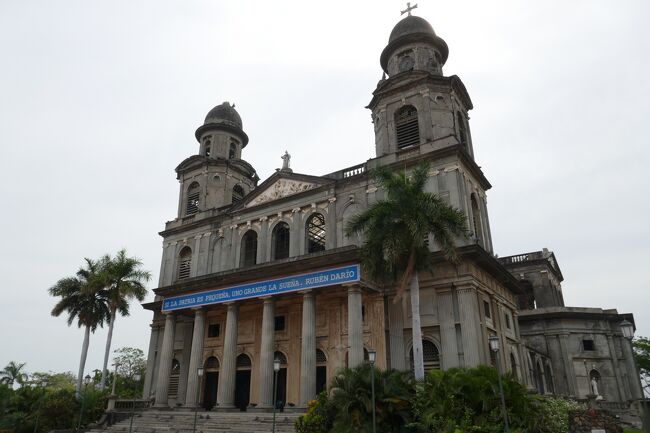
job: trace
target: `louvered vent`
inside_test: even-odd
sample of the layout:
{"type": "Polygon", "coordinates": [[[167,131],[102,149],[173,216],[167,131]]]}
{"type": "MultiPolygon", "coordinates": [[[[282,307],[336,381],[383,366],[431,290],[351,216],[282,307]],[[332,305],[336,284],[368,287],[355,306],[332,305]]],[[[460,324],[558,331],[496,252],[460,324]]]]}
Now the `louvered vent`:
{"type": "Polygon", "coordinates": [[[197,182],[193,182],[188,189],[187,195],[186,210],[186,215],[192,215],[197,213],[198,211],[200,192],[200,187],[197,182]]]}
{"type": "Polygon", "coordinates": [[[405,106],[398,111],[395,116],[395,120],[397,140],[397,144],[398,148],[404,148],[410,146],[419,144],[419,130],[417,110],[412,106],[405,106]]]}

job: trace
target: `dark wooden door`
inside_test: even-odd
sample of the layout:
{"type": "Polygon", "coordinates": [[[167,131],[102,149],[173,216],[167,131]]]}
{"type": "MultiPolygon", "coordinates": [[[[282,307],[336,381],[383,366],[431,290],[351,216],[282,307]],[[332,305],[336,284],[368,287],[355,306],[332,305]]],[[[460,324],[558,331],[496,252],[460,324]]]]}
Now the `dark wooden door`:
{"type": "Polygon", "coordinates": [[[203,407],[207,410],[212,409],[216,404],[216,399],[217,395],[219,372],[207,372],[205,376],[204,386],[203,401],[203,407]]]}
{"type": "Polygon", "coordinates": [[[242,411],[246,410],[249,404],[250,400],[250,390],[251,374],[251,370],[238,370],[236,373],[235,402],[235,406],[242,411]]]}

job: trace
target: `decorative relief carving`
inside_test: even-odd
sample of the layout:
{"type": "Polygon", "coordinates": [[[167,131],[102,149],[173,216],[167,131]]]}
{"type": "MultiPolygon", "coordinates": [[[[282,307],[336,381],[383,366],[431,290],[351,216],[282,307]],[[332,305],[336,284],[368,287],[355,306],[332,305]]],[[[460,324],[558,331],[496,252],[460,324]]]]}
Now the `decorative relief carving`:
{"type": "Polygon", "coordinates": [[[292,195],[320,186],[316,184],[287,179],[279,179],[258,196],[249,203],[248,203],[247,207],[253,206],[272,201],[291,195],[292,195]]]}

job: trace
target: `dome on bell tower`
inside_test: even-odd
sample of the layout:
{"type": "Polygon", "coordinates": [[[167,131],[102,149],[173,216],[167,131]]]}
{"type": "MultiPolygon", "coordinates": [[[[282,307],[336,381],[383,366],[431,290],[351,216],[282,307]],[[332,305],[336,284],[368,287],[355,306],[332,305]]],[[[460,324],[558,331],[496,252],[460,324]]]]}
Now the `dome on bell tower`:
{"type": "Polygon", "coordinates": [[[429,22],[421,17],[409,15],[397,23],[390,34],[388,44],[383,51],[380,58],[382,69],[389,75],[410,70],[426,70],[441,76],[443,66],[448,57],[448,47],[444,40],[437,36],[433,28],[429,22]]]}
{"type": "Polygon", "coordinates": [[[212,131],[220,131],[228,133],[238,137],[241,142],[241,147],[245,147],[248,142],[248,137],[243,130],[242,120],[239,114],[235,109],[234,104],[231,105],[228,101],[216,106],[209,111],[205,118],[204,124],[197,129],[195,135],[197,140],[201,141],[201,137],[207,132],[212,131]]]}

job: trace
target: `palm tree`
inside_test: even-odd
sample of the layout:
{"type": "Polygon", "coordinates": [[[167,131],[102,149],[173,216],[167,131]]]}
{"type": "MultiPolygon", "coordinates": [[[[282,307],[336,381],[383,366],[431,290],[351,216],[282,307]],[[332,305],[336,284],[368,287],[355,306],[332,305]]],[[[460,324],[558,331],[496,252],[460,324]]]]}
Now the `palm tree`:
{"type": "Polygon", "coordinates": [[[95,331],[98,326],[102,326],[109,317],[109,311],[107,305],[107,300],[104,292],[99,289],[103,286],[99,277],[100,263],[86,258],[85,268],[80,268],[75,277],[69,277],[61,279],[53,286],[49,290],[50,295],[57,296],[61,298],[53,308],[51,314],[57,317],[64,312],[68,312],[68,327],[77,319],[77,326],[85,328],[84,337],[77,379],[76,392],[78,397],[80,393],[83,374],[88,350],[90,333],[95,331]]]}
{"type": "Polygon", "coordinates": [[[17,364],[12,360],[0,373],[0,383],[6,384],[10,387],[13,387],[14,383],[19,383],[17,384],[22,385],[24,381],[27,377],[27,375],[21,371],[26,364],[27,363],[23,363],[17,364]]]}
{"type": "Polygon", "coordinates": [[[113,259],[108,255],[102,258],[103,276],[105,285],[104,290],[108,303],[110,314],[108,333],[106,343],[100,387],[103,391],[108,373],[107,368],[115,320],[118,311],[121,316],[129,316],[129,302],[133,299],[143,301],[147,293],[144,283],[152,277],[148,271],[141,270],[142,262],[134,257],[127,257],[126,250],[122,248],[113,259]]]}
{"type": "Polygon", "coordinates": [[[365,241],[361,250],[361,260],[365,271],[372,277],[379,281],[398,282],[395,302],[402,297],[408,284],[411,298],[413,349],[415,377],[421,381],[424,377],[423,356],[419,309],[419,291],[418,272],[426,270],[432,271],[434,257],[428,246],[428,240],[430,233],[446,259],[452,262],[459,261],[454,239],[467,236],[466,218],[463,212],[448,205],[438,195],[424,191],[429,165],[423,164],[414,169],[411,175],[407,176],[406,171],[394,172],[384,167],[377,168],[373,174],[380,187],[385,190],[386,198],[375,203],[365,211],[352,218],[346,228],[347,234],[363,234],[365,241]]]}

